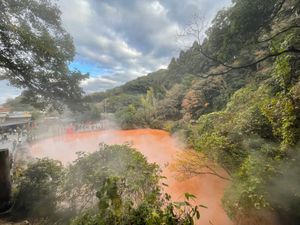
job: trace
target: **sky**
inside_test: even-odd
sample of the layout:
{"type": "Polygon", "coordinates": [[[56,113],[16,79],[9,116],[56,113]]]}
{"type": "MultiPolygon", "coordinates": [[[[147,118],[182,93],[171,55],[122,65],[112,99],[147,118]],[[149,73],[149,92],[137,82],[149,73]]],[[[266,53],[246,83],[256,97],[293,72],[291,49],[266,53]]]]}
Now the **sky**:
{"type": "MultiPolygon", "coordinates": [[[[166,68],[172,57],[178,55],[181,46],[177,43],[177,35],[184,26],[191,21],[193,15],[198,14],[206,18],[207,22],[211,21],[216,14],[218,10],[230,5],[231,0],[113,0],[53,0],[59,7],[62,12],[62,19],[63,27],[70,33],[73,38],[76,50],[76,55],[73,62],[69,65],[71,69],[77,69],[84,73],[90,73],[90,78],[82,82],[82,87],[86,93],[90,93],[98,91],[103,91],[120,85],[128,81],[147,74],[162,68],[166,68]]],[[[6,81],[0,81],[0,103],[2,103],[8,98],[12,98],[18,96],[21,91],[8,85],[6,81]]]]}

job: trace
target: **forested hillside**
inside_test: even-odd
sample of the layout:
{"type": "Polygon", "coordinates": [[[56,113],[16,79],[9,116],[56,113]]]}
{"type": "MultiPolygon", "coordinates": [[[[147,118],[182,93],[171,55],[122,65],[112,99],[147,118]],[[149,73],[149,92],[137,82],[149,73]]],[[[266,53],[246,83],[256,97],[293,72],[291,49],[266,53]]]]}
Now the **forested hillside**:
{"type": "MultiPolygon", "coordinates": [[[[300,6],[299,0],[233,0],[232,6],[219,12],[206,32],[205,39],[199,37],[200,28],[196,21],[185,31],[185,35],[195,35],[195,42],[188,50],[180,52],[179,57],[172,59],[167,69],[158,71],[129,82],[122,86],[102,93],[97,93],[87,96],[86,100],[93,104],[97,103],[98,110],[114,113],[121,127],[126,129],[140,127],[164,128],[172,132],[179,131],[184,134],[188,144],[195,149],[195,154],[204,153],[207,158],[223,167],[228,173],[226,179],[233,181],[222,200],[227,213],[239,223],[249,218],[263,217],[264,212],[272,213],[283,224],[299,224],[300,218],[300,160],[299,150],[300,126],[300,6]]],[[[190,167],[188,172],[195,175],[204,164],[200,162],[198,168],[190,167]]],[[[181,169],[180,163],[176,166],[181,169]]]]}

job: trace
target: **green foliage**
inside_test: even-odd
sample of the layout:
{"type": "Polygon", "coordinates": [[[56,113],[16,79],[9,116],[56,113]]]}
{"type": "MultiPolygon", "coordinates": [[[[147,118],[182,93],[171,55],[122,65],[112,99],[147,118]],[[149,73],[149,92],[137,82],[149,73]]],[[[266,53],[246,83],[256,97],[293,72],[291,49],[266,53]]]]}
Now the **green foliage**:
{"type": "Polygon", "coordinates": [[[123,108],[115,114],[115,118],[118,123],[122,129],[130,129],[138,127],[144,127],[145,125],[137,110],[135,106],[131,105],[127,106],[128,107],[123,108]]]}
{"type": "MultiPolygon", "coordinates": [[[[184,133],[189,135],[189,141],[196,150],[203,152],[208,159],[223,166],[232,178],[232,184],[226,192],[223,201],[226,210],[233,218],[241,213],[254,210],[272,209],[282,216],[284,223],[297,224],[299,220],[299,158],[297,153],[300,134],[299,52],[272,57],[247,69],[235,70],[222,76],[205,76],[208,72],[221,70],[219,60],[233,66],[248,64],[266,55],[294,48],[299,49],[299,30],[290,29],[286,32],[277,33],[291,25],[297,24],[300,6],[299,1],[293,0],[280,1],[276,0],[234,0],[232,6],[219,12],[207,32],[207,36],[202,44],[195,42],[190,49],[180,52],[179,57],[171,60],[167,70],[160,70],[103,93],[93,94],[84,98],[93,103],[98,103],[109,112],[113,112],[121,127],[125,129],[141,127],[160,127],[160,120],[166,121],[164,128],[173,132],[185,128],[185,123],[191,122],[189,130],[184,133]],[[215,59],[209,59],[199,52],[200,47],[215,59]]],[[[72,221],[73,225],[124,224],[193,224],[193,216],[199,217],[196,207],[192,207],[189,202],[171,203],[169,196],[161,197],[158,185],[159,176],[157,166],[146,162],[145,158],[128,146],[110,146],[100,145],[101,151],[81,156],[67,170],[66,181],[62,187],[64,201],[68,202],[75,212],[85,211],[72,221]]],[[[37,7],[46,12],[36,15],[57,29],[62,38],[51,37],[47,29],[38,37],[34,36],[25,20],[21,27],[14,27],[7,17],[1,17],[0,31],[12,30],[15,32],[12,38],[5,37],[5,32],[1,32],[0,40],[5,46],[17,38],[26,51],[31,44],[37,51],[33,66],[23,61],[19,70],[15,67],[4,76],[17,86],[24,86],[17,78],[27,75],[38,79],[43,91],[58,95],[64,94],[66,80],[72,84],[70,92],[79,97],[80,91],[75,87],[82,78],[79,73],[70,76],[71,81],[61,75],[70,74],[66,67],[73,56],[74,50],[69,36],[60,26],[59,11],[47,1],[42,1],[43,5],[39,5],[33,0],[27,0],[21,3],[7,0],[0,3],[6,10],[0,12],[1,15],[12,14],[20,18],[24,9],[35,15],[37,7]],[[50,66],[50,72],[55,70],[62,80],[48,89],[49,78],[47,71],[31,72],[35,65],[42,66],[50,66]],[[56,67],[51,62],[57,62],[56,67]]],[[[44,190],[41,181],[31,177],[24,179],[20,194],[29,192],[26,187],[32,185],[44,190]]],[[[55,211],[55,189],[50,181],[46,180],[50,189],[45,191],[54,201],[50,205],[51,210],[55,211]]],[[[18,56],[19,45],[7,52],[9,56],[18,56]]],[[[35,94],[38,90],[30,91],[31,97],[41,103],[35,94]]],[[[24,194],[18,201],[24,198],[29,204],[33,204],[24,194]]],[[[40,25],[32,19],[29,24],[40,25]]],[[[66,100],[71,103],[71,93],[66,100]]],[[[39,210],[32,207],[25,210],[31,213],[30,209],[39,210]]],[[[186,194],[187,200],[194,197],[186,194]]],[[[4,63],[3,54],[0,63],[4,63]]],[[[33,199],[42,199],[39,195],[33,199]]],[[[46,214],[38,212],[42,217],[46,214]]]]}
{"type": "Polygon", "coordinates": [[[17,189],[15,195],[15,205],[13,209],[13,213],[20,217],[41,218],[45,218],[54,217],[57,210],[57,205],[59,201],[59,188],[63,181],[64,176],[62,164],[58,161],[47,159],[41,159],[36,162],[29,164],[23,175],[18,178],[17,183],[17,189]]]}
{"type": "Polygon", "coordinates": [[[291,80],[291,69],[289,61],[291,57],[290,55],[285,55],[280,57],[279,57],[276,59],[274,71],[274,76],[276,80],[283,90],[287,90],[288,86],[289,87],[291,80]]]}
{"type": "Polygon", "coordinates": [[[204,77],[207,73],[225,71],[222,62],[228,65],[237,66],[249,64],[268,55],[291,49],[299,49],[299,29],[289,29],[285,32],[278,33],[292,25],[298,24],[298,17],[300,10],[298,1],[292,0],[283,1],[271,0],[264,1],[234,0],[232,6],[219,12],[207,32],[207,36],[201,44],[195,42],[191,48],[185,51],[181,51],[178,58],[172,58],[167,70],[165,70],[154,79],[154,74],[144,77],[130,83],[126,90],[138,90],[137,84],[141,84],[141,90],[136,92],[144,94],[141,105],[134,108],[125,108],[124,113],[117,114],[117,118],[127,117],[127,127],[149,127],[158,118],[164,122],[164,129],[174,132],[186,127],[185,123],[190,122],[190,126],[187,132],[189,143],[198,151],[204,153],[206,158],[222,166],[232,177],[232,185],[226,192],[223,203],[227,212],[233,217],[249,212],[259,212],[263,209],[272,210],[283,216],[283,221],[293,221],[289,224],[296,224],[299,220],[296,212],[299,208],[298,183],[291,180],[297,180],[293,171],[297,171],[296,160],[293,156],[300,136],[299,58],[299,52],[289,53],[274,57],[270,57],[263,61],[243,70],[233,70],[225,75],[204,77]],[[279,180],[284,180],[288,188],[282,188],[283,184],[279,180]],[[278,194],[286,196],[286,201],[280,198],[278,194]],[[273,191],[272,186],[280,187],[273,191]],[[212,57],[205,57],[203,52],[212,57]],[[154,95],[156,102],[152,101],[154,95]],[[281,187],[284,191],[278,191],[281,187]]]}
{"type": "Polygon", "coordinates": [[[158,102],[157,110],[157,114],[159,118],[166,120],[177,120],[181,118],[182,117],[181,108],[181,103],[185,93],[185,89],[184,85],[180,85],[176,84],[171,89],[167,91],[166,95],[162,100],[158,102]]]}
{"type": "Polygon", "coordinates": [[[122,94],[118,95],[112,96],[103,101],[102,103],[103,110],[104,112],[104,106],[106,112],[117,112],[130,105],[132,105],[135,107],[140,107],[141,105],[141,104],[140,100],[141,96],[136,94],[122,94]]]}
{"type": "Polygon", "coordinates": [[[228,129],[234,129],[233,133],[238,134],[243,136],[247,135],[249,136],[254,135],[258,135],[265,138],[273,138],[271,125],[268,120],[265,116],[261,108],[264,103],[265,99],[269,98],[270,92],[268,85],[263,85],[259,87],[255,85],[249,85],[235,92],[231,99],[228,103],[225,111],[231,115],[230,121],[226,121],[229,126],[225,126],[224,130],[228,129]]]}
{"type": "MultiPolygon", "coordinates": [[[[193,127],[193,132],[196,136],[200,136],[205,134],[213,132],[216,129],[218,129],[223,132],[220,133],[226,132],[226,127],[222,126],[223,123],[223,125],[225,124],[224,121],[227,121],[228,124],[231,120],[232,115],[223,111],[218,111],[220,112],[214,112],[204,115],[203,115],[198,119],[197,124],[193,127]]],[[[192,138],[195,140],[196,138],[197,137],[192,138]]]]}
{"type": "Polygon", "coordinates": [[[163,224],[170,225],[195,225],[195,220],[200,218],[199,208],[206,207],[202,205],[196,206],[192,206],[189,201],[195,199],[195,196],[188,193],[185,193],[186,200],[182,202],[170,202],[170,196],[166,194],[163,199],[159,200],[162,202],[150,202],[146,200],[139,205],[135,207],[129,202],[123,202],[120,196],[118,188],[118,178],[112,177],[107,180],[102,190],[98,192],[99,204],[99,210],[95,212],[88,211],[73,220],[71,225],[84,225],[88,224],[93,225],[104,225],[108,224],[123,225],[159,225],[163,224]]]}
{"type": "Polygon", "coordinates": [[[263,144],[261,148],[261,153],[254,153],[248,156],[241,167],[239,171],[235,174],[235,178],[231,187],[225,191],[225,195],[223,199],[223,203],[228,213],[231,217],[235,217],[238,212],[242,212],[247,213],[255,208],[256,210],[267,209],[276,210],[279,220],[288,224],[296,224],[299,220],[299,214],[298,214],[300,205],[299,192],[300,183],[297,178],[299,171],[299,153],[294,153],[289,156],[289,160],[279,160],[274,154],[274,152],[280,153],[280,149],[276,146],[267,144],[263,144]]]}
{"type": "Polygon", "coordinates": [[[192,200],[196,197],[186,193],[187,200],[183,202],[174,203],[170,201],[170,195],[161,196],[159,168],[156,164],[152,164],[148,163],[145,157],[139,152],[127,145],[109,145],[101,144],[99,151],[88,154],[79,154],[77,160],[67,168],[63,168],[60,162],[48,159],[41,159],[29,165],[19,176],[16,184],[17,188],[15,196],[15,203],[13,215],[47,224],[69,224],[69,220],[72,219],[71,224],[89,224],[93,225],[118,224],[168,224],[172,225],[179,224],[190,225],[194,224],[194,218],[199,218],[200,215],[198,210],[199,206],[192,206],[188,200],[192,200]]]}
{"type": "MultiPolygon", "coordinates": [[[[130,101],[125,97],[127,96],[133,100],[129,103],[135,105],[136,99],[140,100],[140,95],[145,95],[150,88],[154,90],[156,97],[164,95],[165,91],[165,87],[167,83],[172,79],[166,77],[166,70],[161,69],[153,73],[148,74],[147,76],[143,76],[136,79],[128,82],[122,86],[111,89],[104,92],[100,92],[91,94],[85,97],[86,100],[90,102],[102,102],[106,98],[109,105],[110,100],[118,105],[126,105],[125,102],[130,101]],[[122,101],[126,101],[123,103],[117,101],[122,101]]],[[[113,105],[110,106],[113,113],[115,109],[113,105]]]]}
{"type": "Polygon", "coordinates": [[[300,206],[300,183],[298,178],[300,170],[300,161],[299,152],[296,151],[299,146],[297,146],[292,154],[290,154],[289,159],[281,162],[278,168],[278,172],[276,176],[272,177],[271,181],[268,187],[269,196],[268,200],[272,205],[278,212],[279,216],[284,223],[293,224],[297,224],[300,218],[299,214],[300,206]]]}
{"type": "Polygon", "coordinates": [[[217,133],[209,133],[211,134],[206,134],[202,135],[198,140],[197,138],[195,145],[195,149],[204,153],[211,160],[218,163],[223,166],[223,167],[231,170],[236,166],[243,156],[243,154],[235,145],[230,139],[217,133]]]}
{"type": "Polygon", "coordinates": [[[171,197],[167,194],[162,196],[159,184],[160,178],[159,169],[158,165],[154,164],[148,163],[145,157],[139,152],[127,145],[110,145],[101,144],[99,151],[93,153],[87,154],[78,153],[78,159],[66,168],[63,168],[60,162],[48,159],[41,159],[34,163],[28,165],[28,167],[20,177],[17,184],[16,201],[14,209],[14,214],[31,220],[38,221],[39,224],[45,224],[100,225],[113,224],[126,225],[133,224],[140,225],[144,224],[155,225],[165,224],[172,225],[191,225],[195,224],[195,220],[200,218],[199,208],[205,206],[193,206],[189,201],[193,200],[197,197],[191,194],[185,193],[186,201],[182,202],[171,202],[171,197]]]}
{"type": "Polygon", "coordinates": [[[122,199],[131,199],[136,204],[137,204],[148,195],[149,198],[158,191],[158,185],[157,185],[159,178],[158,176],[159,168],[156,164],[149,164],[144,156],[134,149],[127,145],[113,145],[109,146],[101,143],[99,151],[89,154],[80,154],[78,159],[68,168],[65,184],[65,193],[74,208],[78,209],[83,209],[93,203],[93,198],[98,190],[104,185],[108,177],[119,177],[121,180],[125,178],[126,185],[122,186],[122,199]],[[85,206],[81,206],[82,202],[85,202],[85,206]]]}
{"type": "Polygon", "coordinates": [[[115,117],[116,120],[123,130],[124,129],[130,129],[140,127],[146,127],[157,128],[161,127],[161,125],[157,117],[157,100],[155,96],[153,88],[150,88],[147,92],[147,94],[142,96],[141,97],[139,103],[139,107],[135,107],[134,105],[130,104],[129,106],[122,108],[118,111],[116,112],[115,117]]]}
{"type": "Polygon", "coordinates": [[[281,1],[273,0],[268,0],[261,2],[258,0],[235,0],[233,6],[226,10],[223,10],[219,12],[213,21],[213,25],[207,31],[208,38],[204,43],[204,47],[208,50],[210,54],[223,61],[230,62],[234,61],[238,57],[240,64],[246,64],[254,60],[254,56],[253,51],[255,48],[266,49],[266,45],[259,45],[257,40],[263,29],[270,30],[270,27],[273,21],[273,16],[276,15],[281,8],[281,1]]]}
{"type": "Polygon", "coordinates": [[[0,2],[0,40],[1,46],[0,63],[0,67],[2,71],[0,78],[8,80],[10,84],[17,87],[27,89],[23,94],[27,96],[27,100],[39,107],[45,107],[49,102],[54,106],[59,107],[61,103],[67,104],[74,109],[81,101],[83,91],[79,86],[80,81],[86,77],[81,74],[77,71],[69,71],[68,65],[73,59],[75,51],[71,36],[62,28],[60,16],[60,12],[56,5],[47,0],[42,1],[32,0],[26,0],[22,1],[14,0],[4,0],[0,2]]]}
{"type": "Polygon", "coordinates": [[[270,204],[268,200],[269,195],[266,189],[267,182],[270,181],[271,176],[274,176],[275,172],[274,164],[270,158],[265,158],[261,155],[257,155],[253,154],[248,156],[241,165],[238,171],[235,175],[234,180],[232,185],[225,193],[223,200],[223,204],[228,214],[233,218],[237,212],[245,212],[249,211],[254,208],[257,209],[269,208],[270,204]]]}
{"type": "MultiPolygon", "coordinates": [[[[291,183],[290,189],[286,193],[289,197],[285,204],[289,207],[291,203],[297,208],[299,203],[298,198],[292,196],[297,185],[287,175],[281,175],[281,168],[280,164],[289,162],[289,160],[284,156],[297,141],[298,134],[297,123],[299,117],[295,105],[297,101],[288,94],[281,92],[274,95],[274,89],[271,88],[268,82],[258,87],[254,85],[250,85],[238,91],[231,97],[231,101],[227,105],[226,110],[201,116],[195,126],[193,126],[190,138],[195,148],[204,152],[208,158],[217,162],[228,170],[233,174],[233,181],[232,185],[226,192],[223,201],[224,206],[229,215],[233,217],[242,212],[248,212],[254,209],[258,210],[264,208],[281,210],[283,207],[281,203],[272,201],[280,193],[279,188],[274,191],[270,191],[270,186],[277,182],[274,177],[280,176],[285,177],[287,184],[291,183]],[[285,154],[281,154],[284,149],[285,154]]],[[[291,216],[291,221],[296,221],[295,211],[291,208],[283,210],[284,218],[291,216]]],[[[295,93],[295,88],[291,88],[290,93],[295,93]]],[[[294,169],[290,167],[292,174],[294,169]]]]}
{"type": "Polygon", "coordinates": [[[227,85],[225,80],[221,77],[212,77],[205,79],[201,79],[197,81],[194,81],[192,85],[185,95],[183,99],[181,104],[185,114],[185,116],[190,117],[194,119],[199,117],[201,115],[221,108],[225,106],[225,101],[223,100],[227,98],[226,87],[227,85]]]}
{"type": "Polygon", "coordinates": [[[141,97],[141,101],[142,109],[144,112],[144,119],[147,123],[153,117],[156,112],[156,100],[154,95],[154,91],[153,88],[151,88],[147,91],[146,95],[141,97]]]}
{"type": "Polygon", "coordinates": [[[187,133],[189,130],[188,125],[190,124],[183,122],[185,121],[180,120],[178,121],[167,121],[163,123],[163,129],[171,133],[172,134],[176,133],[177,136],[176,137],[183,142],[185,142],[187,138],[187,133]]]}
{"type": "Polygon", "coordinates": [[[65,116],[71,118],[75,119],[77,122],[94,121],[99,121],[101,118],[101,113],[103,113],[103,109],[102,111],[101,108],[98,104],[86,104],[86,105],[82,111],[80,112],[67,112],[69,111],[65,110],[65,116]],[[66,115],[69,113],[71,115],[66,115]]]}
{"type": "Polygon", "coordinates": [[[32,120],[36,120],[40,118],[42,115],[41,111],[38,109],[32,106],[32,104],[27,104],[23,102],[26,102],[25,97],[22,95],[13,99],[9,99],[3,104],[5,108],[6,107],[10,108],[11,111],[29,111],[32,115],[32,120]]]}
{"type": "Polygon", "coordinates": [[[24,99],[24,96],[19,96],[13,99],[7,99],[7,100],[4,104],[5,107],[9,107],[12,111],[32,111],[36,110],[33,106],[26,104],[23,103],[24,99]]]}
{"type": "Polygon", "coordinates": [[[287,147],[296,144],[296,139],[297,131],[295,126],[297,118],[295,114],[295,108],[293,100],[289,97],[282,94],[278,94],[278,96],[269,100],[267,100],[262,108],[262,111],[272,125],[274,135],[280,138],[282,150],[286,150],[287,147]]]}
{"type": "MultiPolygon", "coordinates": [[[[272,200],[277,194],[279,190],[271,191],[270,187],[277,182],[275,177],[284,176],[281,170],[282,164],[290,163],[290,158],[289,154],[293,154],[293,147],[297,143],[299,114],[297,113],[295,91],[293,85],[288,94],[281,89],[275,89],[269,84],[275,80],[271,76],[269,81],[259,86],[251,84],[235,92],[224,111],[214,112],[206,115],[202,115],[194,126],[191,126],[191,132],[190,139],[195,149],[205,153],[206,157],[222,166],[231,174],[233,179],[232,184],[226,192],[223,200],[223,204],[228,214],[232,217],[255,210],[268,209],[280,209],[283,207],[277,200],[276,204],[272,200]]],[[[295,217],[293,209],[289,208],[289,210],[285,210],[283,214],[286,216],[290,213],[295,217]]],[[[298,198],[286,204],[294,204],[298,207],[298,198]]],[[[287,196],[292,196],[294,192],[291,187],[287,192],[287,196]]],[[[290,178],[286,177],[287,183],[292,183],[291,186],[296,187],[290,178]]]]}

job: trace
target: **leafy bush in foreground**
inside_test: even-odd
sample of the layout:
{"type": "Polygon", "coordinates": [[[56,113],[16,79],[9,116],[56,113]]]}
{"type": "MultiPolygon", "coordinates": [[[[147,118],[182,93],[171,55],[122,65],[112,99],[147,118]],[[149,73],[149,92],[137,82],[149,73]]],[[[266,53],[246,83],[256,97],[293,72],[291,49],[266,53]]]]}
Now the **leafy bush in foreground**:
{"type": "Polygon", "coordinates": [[[91,153],[79,153],[77,159],[68,168],[63,168],[60,162],[48,159],[40,159],[33,163],[29,164],[20,177],[17,188],[15,213],[19,213],[24,218],[34,221],[39,221],[39,224],[62,224],[83,225],[101,225],[107,224],[124,225],[145,224],[154,225],[164,224],[171,225],[175,224],[190,225],[194,224],[194,219],[199,217],[200,215],[198,210],[199,206],[192,206],[188,201],[196,197],[186,193],[187,200],[183,202],[172,203],[168,194],[163,195],[159,183],[160,177],[158,165],[147,162],[146,158],[139,152],[128,145],[110,145],[100,144],[98,151],[91,153]]]}

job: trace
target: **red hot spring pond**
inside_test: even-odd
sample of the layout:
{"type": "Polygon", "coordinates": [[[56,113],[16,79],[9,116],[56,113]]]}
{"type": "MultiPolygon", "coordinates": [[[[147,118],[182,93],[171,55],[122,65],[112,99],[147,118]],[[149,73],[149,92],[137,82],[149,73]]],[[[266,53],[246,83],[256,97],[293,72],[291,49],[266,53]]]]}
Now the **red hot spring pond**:
{"type": "Polygon", "coordinates": [[[98,144],[102,142],[109,144],[120,144],[129,143],[147,157],[148,161],[157,163],[162,168],[162,175],[168,178],[163,182],[169,184],[165,191],[171,195],[174,201],[183,200],[185,191],[197,196],[196,203],[207,206],[209,208],[200,208],[201,217],[197,224],[206,225],[231,225],[233,224],[226,215],[221,205],[221,199],[223,195],[224,189],[228,186],[227,182],[215,176],[209,175],[203,175],[184,180],[177,180],[174,173],[166,166],[173,162],[177,153],[184,150],[183,146],[179,142],[175,137],[173,137],[167,132],[161,130],[145,129],[139,129],[135,130],[111,130],[73,133],[46,139],[32,144],[30,151],[33,156],[39,158],[46,157],[62,161],[65,165],[75,160],[77,156],[75,152],[92,152],[98,150],[98,144]]]}

